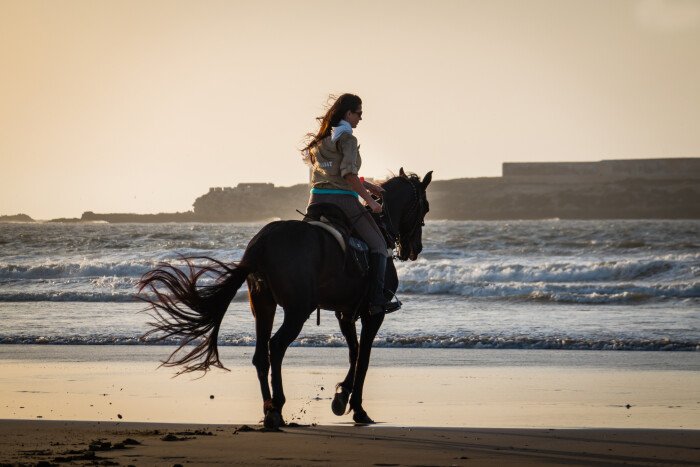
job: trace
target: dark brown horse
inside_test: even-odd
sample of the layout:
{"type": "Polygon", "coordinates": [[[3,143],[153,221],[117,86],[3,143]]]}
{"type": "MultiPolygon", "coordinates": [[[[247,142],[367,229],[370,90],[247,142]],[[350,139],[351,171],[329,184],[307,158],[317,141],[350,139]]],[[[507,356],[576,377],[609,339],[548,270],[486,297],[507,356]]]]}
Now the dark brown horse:
{"type": "MultiPolygon", "coordinates": [[[[286,399],[283,391],[281,367],[286,350],[299,334],[305,322],[317,307],[335,311],[343,334],[349,346],[350,366],[346,377],[338,386],[331,408],[336,415],[344,414],[349,401],[356,423],[374,423],[362,407],[362,390],[369,363],[372,343],[384,319],[384,314],[368,315],[367,278],[346,271],[344,254],[335,239],[323,229],[302,221],[278,221],[265,225],[249,243],[240,262],[231,266],[208,257],[209,266],[194,266],[189,258],[187,272],[165,262],[144,275],[139,284],[140,298],[150,304],[156,321],[146,335],[157,333],[159,339],[179,337],[182,343],[163,364],[167,366],[183,365],[181,372],[206,371],[211,367],[224,368],[218,356],[217,339],[221,322],[230,302],[243,282],[247,281],[252,312],[255,318],[256,346],[253,360],[261,386],[265,427],[275,429],[284,424],[281,413],[286,399]],[[283,323],[271,339],[271,334],[277,304],[284,309],[283,323]],[[353,317],[358,309],[362,325],[359,342],[353,317]],[[206,276],[215,276],[213,285],[198,285],[198,280],[206,276]],[[272,392],[267,381],[271,369],[272,392]]],[[[415,260],[422,249],[422,225],[429,208],[425,190],[433,177],[430,171],[422,180],[414,174],[406,175],[402,168],[399,175],[381,184],[385,191],[383,197],[386,225],[397,246],[397,258],[415,260]]],[[[389,261],[385,287],[393,292],[397,290],[398,282],[393,262],[389,261]]]]}

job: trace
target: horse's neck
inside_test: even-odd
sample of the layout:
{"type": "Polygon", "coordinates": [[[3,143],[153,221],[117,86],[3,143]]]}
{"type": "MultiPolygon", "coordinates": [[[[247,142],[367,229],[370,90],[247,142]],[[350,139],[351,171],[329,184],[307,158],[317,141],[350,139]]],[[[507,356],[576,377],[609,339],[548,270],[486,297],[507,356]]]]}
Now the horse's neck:
{"type": "Polygon", "coordinates": [[[407,189],[408,185],[396,179],[393,183],[387,182],[385,187],[386,191],[385,197],[390,201],[387,204],[388,212],[396,232],[398,235],[399,223],[403,213],[407,208],[411,201],[410,194],[407,189]]]}

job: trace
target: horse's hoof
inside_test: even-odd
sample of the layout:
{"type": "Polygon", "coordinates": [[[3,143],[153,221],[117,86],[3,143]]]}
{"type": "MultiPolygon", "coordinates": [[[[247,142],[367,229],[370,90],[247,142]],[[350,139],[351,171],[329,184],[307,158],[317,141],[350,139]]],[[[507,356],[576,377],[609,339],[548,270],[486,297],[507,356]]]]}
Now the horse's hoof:
{"type": "Polygon", "coordinates": [[[332,409],[333,413],[337,416],[341,416],[345,414],[350,394],[350,392],[341,386],[339,386],[332,402],[332,409]]]}
{"type": "Polygon", "coordinates": [[[371,419],[365,411],[361,409],[355,411],[353,415],[353,419],[355,423],[362,424],[373,424],[376,422],[375,421],[371,419]]]}
{"type": "Polygon", "coordinates": [[[264,426],[266,430],[273,431],[278,431],[280,427],[284,425],[284,421],[279,411],[275,410],[269,410],[265,415],[264,422],[264,426]]]}

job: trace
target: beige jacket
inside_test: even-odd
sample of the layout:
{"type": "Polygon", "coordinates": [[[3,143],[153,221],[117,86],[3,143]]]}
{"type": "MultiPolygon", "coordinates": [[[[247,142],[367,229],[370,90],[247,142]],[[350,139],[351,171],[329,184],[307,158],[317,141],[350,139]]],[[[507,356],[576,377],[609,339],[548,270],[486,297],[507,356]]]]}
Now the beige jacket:
{"type": "Polygon", "coordinates": [[[349,184],[343,177],[348,174],[358,174],[361,164],[361,159],[357,138],[351,134],[345,132],[334,144],[329,136],[323,139],[320,144],[310,150],[315,160],[311,180],[311,186],[315,188],[352,190],[349,184]]]}

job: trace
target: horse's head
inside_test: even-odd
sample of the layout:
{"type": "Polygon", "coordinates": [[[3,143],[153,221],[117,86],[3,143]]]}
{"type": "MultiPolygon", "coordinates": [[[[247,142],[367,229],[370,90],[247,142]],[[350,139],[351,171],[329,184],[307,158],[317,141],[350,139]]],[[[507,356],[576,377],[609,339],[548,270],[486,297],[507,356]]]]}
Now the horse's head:
{"type": "Polygon", "coordinates": [[[409,259],[415,261],[422,250],[422,228],[425,216],[430,209],[426,195],[426,189],[432,178],[432,171],[428,172],[422,180],[416,175],[411,173],[407,175],[401,167],[399,176],[391,178],[381,185],[386,190],[383,196],[384,202],[384,217],[387,228],[396,241],[398,252],[398,258],[402,261],[409,259]]]}

